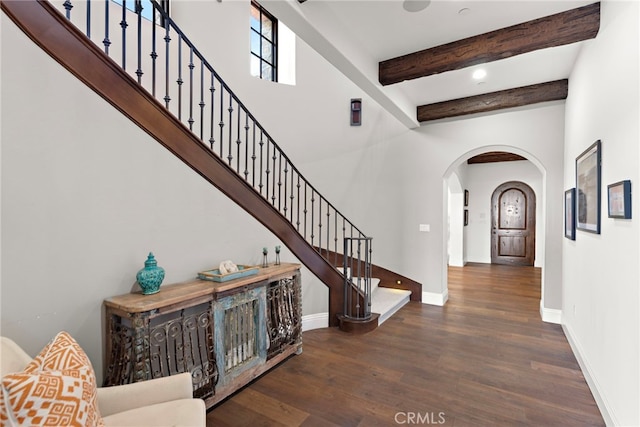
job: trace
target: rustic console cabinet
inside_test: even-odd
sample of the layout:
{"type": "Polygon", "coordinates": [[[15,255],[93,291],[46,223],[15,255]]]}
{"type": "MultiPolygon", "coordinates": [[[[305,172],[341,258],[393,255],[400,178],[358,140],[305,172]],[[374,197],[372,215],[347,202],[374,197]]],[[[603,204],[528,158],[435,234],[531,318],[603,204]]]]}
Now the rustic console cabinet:
{"type": "Polygon", "coordinates": [[[302,351],[301,334],[301,299],[300,268],[299,264],[281,264],[259,269],[257,274],[224,282],[217,282],[201,280],[162,286],[159,293],[151,295],[132,293],[109,298],[104,301],[106,321],[106,368],[104,386],[118,385],[186,372],[191,372],[194,386],[194,396],[204,399],[207,407],[211,407],[293,354],[298,354],[302,351]]]}

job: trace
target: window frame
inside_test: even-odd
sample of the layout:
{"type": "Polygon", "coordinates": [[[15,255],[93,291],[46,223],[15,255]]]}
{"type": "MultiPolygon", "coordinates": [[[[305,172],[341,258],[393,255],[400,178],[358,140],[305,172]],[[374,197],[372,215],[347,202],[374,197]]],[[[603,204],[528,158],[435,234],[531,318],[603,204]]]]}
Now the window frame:
{"type": "MultiPolygon", "coordinates": [[[[261,79],[278,82],[278,20],[256,1],[251,0],[252,15],[254,7],[259,13],[259,32],[250,25],[250,55],[251,61],[255,58],[257,58],[259,62],[259,75],[254,76],[261,79]],[[262,34],[262,27],[263,17],[265,17],[271,22],[272,32],[272,36],[270,40],[262,34]],[[271,53],[273,60],[271,61],[266,60],[263,55],[263,42],[266,40],[271,46],[271,53]],[[260,55],[254,53],[252,37],[255,33],[259,37],[260,43],[259,49],[260,55]],[[263,76],[263,66],[265,63],[271,67],[271,76],[263,76]]],[[[254,75],[252,70],[250,74],[254,75]]]]}

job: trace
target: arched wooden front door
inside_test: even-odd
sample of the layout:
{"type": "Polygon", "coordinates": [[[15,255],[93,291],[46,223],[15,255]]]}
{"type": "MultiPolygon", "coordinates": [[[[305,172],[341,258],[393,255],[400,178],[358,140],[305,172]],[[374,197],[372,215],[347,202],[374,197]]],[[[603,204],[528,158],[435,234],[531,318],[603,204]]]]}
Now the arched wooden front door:
{"type": "Polygon", "coordinates": [[[497,187],[492,196],[492,214],[491,259],[493,264],[500,264],[533,266],[535,257],[535,207],[536,201],[534,192],[527,184],[512,180],[497,187]]]}

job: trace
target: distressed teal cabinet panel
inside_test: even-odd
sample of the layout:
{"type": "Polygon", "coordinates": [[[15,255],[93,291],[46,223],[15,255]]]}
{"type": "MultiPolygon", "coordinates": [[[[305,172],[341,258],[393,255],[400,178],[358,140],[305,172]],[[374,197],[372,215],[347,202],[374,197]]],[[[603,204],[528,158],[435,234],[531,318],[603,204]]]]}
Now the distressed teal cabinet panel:
{"type": "Polygon", "coordinates": [[[266,362],[266,350],[267,344],[265,315],[266,311],[266,285],[225,297],[215,302],[214,307],[215,339],[215,352],[219,375],[219,384],[223,386],[229,384],[245,370],[253,368],[266,362]]]}

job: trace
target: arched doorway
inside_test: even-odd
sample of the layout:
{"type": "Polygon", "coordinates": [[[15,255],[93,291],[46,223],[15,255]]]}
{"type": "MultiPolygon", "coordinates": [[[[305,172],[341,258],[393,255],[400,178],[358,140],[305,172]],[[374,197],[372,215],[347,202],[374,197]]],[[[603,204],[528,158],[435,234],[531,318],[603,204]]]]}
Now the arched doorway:
{"type": "Polygon", "coordinates": [[[535,256],[536,200],[534,191],[527,184],[517,181],[510,181],[502,184],[495,189],[492,196],[491,207],[492,222],[491,231],[491,264],[499,264],[529,266],[534,266],[535,256]]]}

